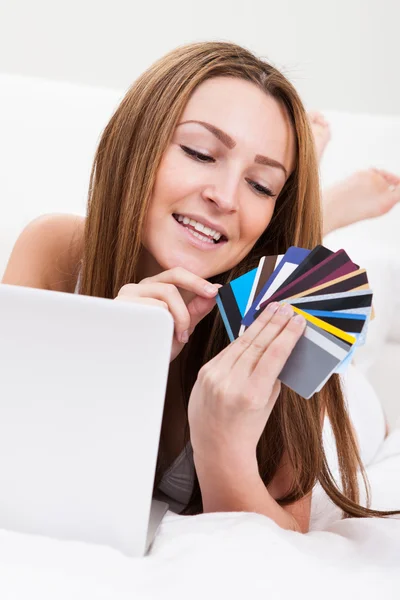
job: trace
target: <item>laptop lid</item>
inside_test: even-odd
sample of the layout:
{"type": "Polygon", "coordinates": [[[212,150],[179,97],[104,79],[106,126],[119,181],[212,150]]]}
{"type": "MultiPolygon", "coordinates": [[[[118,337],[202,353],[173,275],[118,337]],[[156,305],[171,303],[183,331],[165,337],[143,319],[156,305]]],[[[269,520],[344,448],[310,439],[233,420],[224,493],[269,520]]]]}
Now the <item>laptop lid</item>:
{"type": "MultiPolygon", "coordinates": [[[[152,494],[173,333],[173,319],[167,310],[153,306],[2,284],[0,291],[0,528],[23,532],[111,545],[131,556],[142,556],[153,539],[148,529],[152,502],[152,494]]],[[[155,533],[154,513],[159,523],[167,507],[153,506],[152,529],[155,533]]]]}

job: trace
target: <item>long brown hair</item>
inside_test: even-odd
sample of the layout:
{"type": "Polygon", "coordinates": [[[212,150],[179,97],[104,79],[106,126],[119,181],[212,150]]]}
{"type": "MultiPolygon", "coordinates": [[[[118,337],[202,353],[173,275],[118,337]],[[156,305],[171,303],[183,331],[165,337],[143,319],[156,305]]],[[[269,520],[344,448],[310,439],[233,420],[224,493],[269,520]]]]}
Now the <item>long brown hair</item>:
{"type": "MultiPolygon", "coordinates": [[[[279,196],[272,220],[249,254],[233,270],[213,277],[212,282],[224,283],[256,267],[261,256],[284,253],[291,244],[311,249],[321,242],[322,237],[318,169],[312,137],[304,107],[294,87],[278,70],[238,45],[222,42],[193,43],[174,50],[154,64],[132,85],[106,127],[100,140],[91,174],[81,274],[81,293],[98,297],[115,298],[123,284],[137,282],[137,268],[142,242],[141,236],[159,165],[185,106],[196,87],[207,79],[219,76],[240,78],[254,83],[281,104],[290,120],[296,138],[297,154],[296,165],[279,196]]],[[[334,503],[342,509],[344,516],[364,517],[397,514],[393,511],[381,512],[360,506],[357,470],[361,470],[369,499],[368,484],[346,408],[338,375],[333,375],[321,391],[306,401],[284,385],[257,446],[257,456],[260,474],[266,485],[271,482],[286,449],[294,474],[292,487],[285,496],[276,500],[283,506],[299,499],[310,492],[318,480],[334,503]],[[321,412],[324,408],[329,417],[336,440],[342,491],[329,470],[322,442],[321,412]]],[[[227,345],[228,339],[218,312],[215,308],[197,327],[182,354],[182,381],[186,411],[191,390],[200,368],[227,345]]],[[[200,488],[196,477],[192,498],[185,512],[189,514],[202,511],[200,488]]],[[[161,443],[155,485],[163,474],[162,445],[161,443]]]]}

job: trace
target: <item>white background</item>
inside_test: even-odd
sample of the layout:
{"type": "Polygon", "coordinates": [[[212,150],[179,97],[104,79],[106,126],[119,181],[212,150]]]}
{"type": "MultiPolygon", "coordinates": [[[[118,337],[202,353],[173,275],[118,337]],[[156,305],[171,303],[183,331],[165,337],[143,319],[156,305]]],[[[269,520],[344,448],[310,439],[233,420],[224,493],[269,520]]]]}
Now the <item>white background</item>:
{"type": "Polygon", "coordinates": [[[108,0],[0,0],[0,72],[23,74],[124,89],[154,60],[177,45],[198,40],[219,39],[232,41],[244,45],[282,69],[298,88],[308,108],[333,109],[373,113],[400,114],[399,58],[400,0],[167,0],[162,1],[108,0]]]}

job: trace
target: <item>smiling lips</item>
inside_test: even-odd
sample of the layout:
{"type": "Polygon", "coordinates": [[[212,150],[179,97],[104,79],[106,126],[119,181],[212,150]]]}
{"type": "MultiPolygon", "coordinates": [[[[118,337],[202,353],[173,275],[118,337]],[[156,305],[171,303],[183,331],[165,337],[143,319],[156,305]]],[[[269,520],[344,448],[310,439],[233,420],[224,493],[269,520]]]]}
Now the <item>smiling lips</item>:
{"type": "Polygon", "coordinates": [[[175,219],[177,221],[191,232],[193,236],[197,237],[202,241],[211,243],[212,244],[217,244],[222,238],[226,240],[225,236],[219,232],[206,226],[200,222],[186,216],[178,214],[174,214],[173,216],[175,219]]]}

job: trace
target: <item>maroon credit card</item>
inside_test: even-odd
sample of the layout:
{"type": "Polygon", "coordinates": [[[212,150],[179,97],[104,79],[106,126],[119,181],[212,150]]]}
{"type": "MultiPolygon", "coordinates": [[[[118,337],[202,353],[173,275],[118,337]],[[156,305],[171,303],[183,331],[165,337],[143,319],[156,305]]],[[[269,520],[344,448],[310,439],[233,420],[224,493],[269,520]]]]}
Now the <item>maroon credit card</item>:
{"type": "Polygon", "coordinates": [[[353,271],[357,271],[359,267],[352,262],[345,251],[341,249],[328,257],[295,280],[288,285],[278,290],[265,302],[260,305],[260,312],[268,304],[272,302],[282,300],[300,293],[353,271]],[[337,273],[343,271],[339,274],[337,273]]]}

